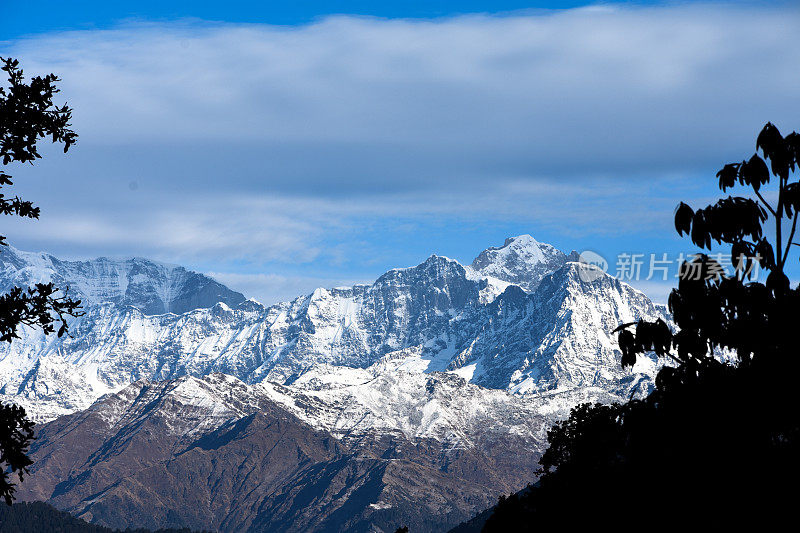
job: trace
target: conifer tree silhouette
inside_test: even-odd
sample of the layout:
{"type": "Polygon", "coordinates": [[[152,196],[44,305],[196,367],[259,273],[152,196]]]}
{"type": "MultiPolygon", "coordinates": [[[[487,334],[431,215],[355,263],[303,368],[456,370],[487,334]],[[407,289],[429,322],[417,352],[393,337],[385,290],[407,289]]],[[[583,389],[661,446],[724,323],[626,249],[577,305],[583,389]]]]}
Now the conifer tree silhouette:
{"type": "Polygon", "coordinates": [[[800,134],[783,135],[769,122],[757,137],[755,154],[739,163],[726,164],[717,174],[721,191],[737,187],[748,196],[730,196],[697,211],[682,202],[675,212],[675,228],[702,249],[729,245],[733,264],[727,273],[721,263],[703,252],[681,266],[679,282],[667,301],[677,329],[673,331],[664,321],[624,324],[617,328],[623,366],[632,366],[639,355],[652,351],[669,362],[656,376],[655,390],[646,398],[613,405],[581,405],[573,409],[568,419],[554,426],[548,434],[550,446],[541,459],[540,481],[527,491],[501,500],[482,530],[489,532],[514,530],[530,531],[559,526],[594,527],[603,524],[625,530],[646,527],[658,529],[696,527],[765,528],[793,521],[800,490],[800,398],[797,393],[800,365],[800,288],[792,286],[784,270],[798,243],[794,241],[800,207],[800,134]],[[756,265],[767,273],[765,284],[756,280],[756,265]],[[723,353],[734,357],[732,362],[721,361],[723,353]]]}
{"type": "MultiPolygon", "coordinates": [[[[0,86],[0,157],[3,167],[15,162],[31,164],[40,157],[36,142],[49,136],[54,143],[63,143],[65,153],[75,142],[78,136],[70,129],[71,109],[66,105],[59,107],[53,104],[53,96],[59,92],[55,84],[59,79],[53,74],[33,78],[27,84],[17,60],[10,58],[0,58],[1,68],[8,75],[8,87],[0,86]]],[[[38,327],[48,334],[57,331],[58,337],[67,333],[67,317],[79,315],[80,301],[71,299],[51,283],[39,283],[31,287],[16,287],[0,297],[0,342],[11,342],[18,337],[17,331],[20,326],[38,327]]],[[[15,490],[12,476],[17,475],[22,480],[32,462],[25,453],[33,437],[33,425],[27,418],[24,409],[15,405],[0,405],[0,496],[10,506],[15,490]]],[[[40,209],[29,202],[18,197],[8,198],[0,192],[0,213],[34,219],[39,219],[40,209]]],[[[12,177],[0,169],[0,188],[12,186],[12,177]]],[[[0,236],[0,245],[6,245],[5,236],[0,236]]]]}

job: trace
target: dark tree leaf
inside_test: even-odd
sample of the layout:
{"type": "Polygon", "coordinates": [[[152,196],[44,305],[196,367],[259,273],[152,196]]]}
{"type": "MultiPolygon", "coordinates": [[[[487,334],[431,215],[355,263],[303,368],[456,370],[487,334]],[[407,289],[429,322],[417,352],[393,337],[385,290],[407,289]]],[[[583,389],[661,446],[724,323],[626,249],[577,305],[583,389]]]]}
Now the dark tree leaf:
{"type": "Polygon", "coordinates": [[[719,181],[719,187],[723,192],[735,185],[739,171],[740,164],[736,163],[725,165],[717,174],[719,181]]]}
{"type": "Polygon", "coordinates": [[[682,236],[684,233],[689,234],[694,213],[690,206],[682,202],[681,202],[675,213],[675,227],[677,232],[682,236]]]}
{"type": "Polygon", "coordinates": [[[779,150],[783,142],[783,138],[777,128],[772,123],[768,122],[762,129],[757,138],[756,145],[756,149],[761,149],[767,158],[771,158],[775,151],[779,150]]]}
{"type": "Polygon", "coordinates": [[[776,265],[774,252],[771,244],[765,239],[761,239],[757,244],[755,250],[758,259],[762,268],[769,269],[773,269],[776,265]]]}
{"type": "Polygon", "coordinates": [[[782,295],[788,293],[790,288],[790,282],[787,276],[782,272],[778,270],[773,270],[768,276],[766,282],[766,287],[773,291],[774,295],[782,295]]]}
{"type": "Polygon", "coordinates": [[[755,153],[747,162],[742,165],[741,172],[744,183],[752,186],[754,190],[758,191],[761,185],[767,183],[769,180],[769,170],[765,162],[755,153]]]}

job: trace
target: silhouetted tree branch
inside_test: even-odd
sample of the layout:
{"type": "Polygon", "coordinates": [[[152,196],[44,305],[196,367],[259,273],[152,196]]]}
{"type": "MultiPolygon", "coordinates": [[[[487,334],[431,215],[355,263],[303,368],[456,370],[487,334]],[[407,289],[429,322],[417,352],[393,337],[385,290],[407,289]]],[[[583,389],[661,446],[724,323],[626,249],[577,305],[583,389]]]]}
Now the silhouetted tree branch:
{"type": "Polygon", "coordinates": [[[725,349],[735,353],[744,365],[758,357],[764,365],[779,360],[795,346],[795,330],[789,324],[800,318],[798,289],[792,290],[785,269],[797,227],[797,220],[800,213],[800,178],[794,174],[800,167],[800,135],[795,132],[783,137],[774,125],[767,123],[757,137],[756,152],[749,160],[725,165],[717,174],[721,191],[736,187],[749,189],[759,200],[730,196],[695,212],[682,202],[675,213],[675,227],[679,234],[687,234],[697,247],[711,249],[713,243],[729,245],[735,271],[734,276],[726,276],[718,263],[707,255],[701,253],[693,260],[682,265],[678,287],[669,295],[669,307],[679,331],[673,334],[665,324],[638,323],[632,333],[626,324],[620,327],[619,340],[625,367],[634,364],[637,355],[650,350],[663,357],[676,350],[680,360],[709,358],[715,349],[725,349]],[[774,210],[762,195],[764,187],[773,184],[778,200],[774,210]],[[768,273],[765,284],[750,282],[755,263],[768,273]],[[764,229],[770,214],[773,218],[774,228],[770,237],[764,229]],[[783,227],[790,224],[788,239],[783,241],[783,227]]]}
{"type": "MultiPolygon", "coordinates": [[[[77,135],[70,128],[71,110],[66,104],[60,107],[53,104],[53,97],[59,91],[55,84],[60,79],[52,74],[42,77],[37,76],[26,82],[17,60],[9,58],[0,58],[1,68],[8,76],[8,87],[0,86],[0,158],[4,166],[14,162],[31,163],[41,157],[37,149],[37,141],[49,137],[53,143],[63,143],[65,154],[77,139],[77,135]]],[[[9,342],[18,337],[18,327],[23,326],[40,328],[46,335],[57,331],[59,337],[65,334],[68,328],[67,317],[80,315],[80,301],[72,299],[49,283],[40,283],[28,288],[15,287],[0,297],[0,342],[9,342]]],[[[15,474],[22,480],[31,463],[26,453],[33,436],[33,424],[27,418],[23,408],[13,405],[0,405],[0,495],[10,506],[15,489],[11,476],[15,474]]],[[[0,192],[0,213],[38,220],[41,210],[30,202],[16,196],[9,198],[0,192]]],[[[0,171],[0,188],[13,185],[12,177],[4,171],[0,171]]],[[[5,236],[0,236],[0,245],[6,245],[5,236]]]]}
{"type": "Polygon", "coordinates": [[[8,505],[12,504],[15,487],[11,482],[6,468],[18,473],[18,478],[22,481],[32,462],[26,454],[27,448],[33,437],[33,423],[27,419],[24,409],[15,405],[0,405],[0,465],[5,465],[0,480],[0,494],[8,505]]]}

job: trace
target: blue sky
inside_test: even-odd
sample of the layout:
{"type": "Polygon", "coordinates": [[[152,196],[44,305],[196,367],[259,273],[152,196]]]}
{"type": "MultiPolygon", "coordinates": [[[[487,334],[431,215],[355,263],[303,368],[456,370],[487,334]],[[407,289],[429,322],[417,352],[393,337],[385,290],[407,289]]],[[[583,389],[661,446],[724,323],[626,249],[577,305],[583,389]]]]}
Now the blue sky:
{"type": "MultiPolygon", "coordinates": [[[[209,272],[235,288],[267,302],[296,295],[316,287],[370,281],[389,268],[416,264],[433,252],[468,262],[484,247],[501,244],[506,236],[526,233],[565,250],[594,250],[614,261],[619,252],[671,254],[694,250],[672,231],[672,213],[679,200],[703,206],[716,196],[714,173],[722,164],[751,156],[757,131],[769,119],[785,132],[800,128],[800,53],[795,42],[800,13],[795,3],[729,3],[425,2],[164,3],[144,1],[123,8],[110,2],[12,3],[0,21],[0,54],[19,57],[28,73],[57,72],[63,79],[63,98],[74,107],[79,143],[66,157],[51,149],[36,166],[7,169],[18,178],[17,192],[37,201],[44,210],[40,222],[5,221],[11,244],[70,257],[143,255],[209,272]]],[[[641,282],[637,284],[660,300],[670,283],[641,282]]]]}
{"type": "MultiPolygon", "coordinates": [[[[3,17],[0,21],[0,35],[12,38],[35,33],[70,30],[104,29],[115,26],[120,20],[133,19],[156,21],[170,21],[185,18],[234,23],[257,23],[279,25],[295,25],[311,23],[327,16],[341,14],[390,18],[433,18],[475,13],[504,13],[512,11],[539,9],[565,9],[597,4],[593,2],[571,0],[538,2],[511,0],[478,1],[474,0],[450,1],[309,1],[297,0],[290,2],[262,1],[200,1],[196,0],[176,1],[141,0],[127,3],[90,0],[75,0],[68,2],[48,0],[34,2],[16,2],[4,7],[3,17]]],[[[640,2],[622,1],[617,4],[647,5],[655,2],[640,2]]]]}

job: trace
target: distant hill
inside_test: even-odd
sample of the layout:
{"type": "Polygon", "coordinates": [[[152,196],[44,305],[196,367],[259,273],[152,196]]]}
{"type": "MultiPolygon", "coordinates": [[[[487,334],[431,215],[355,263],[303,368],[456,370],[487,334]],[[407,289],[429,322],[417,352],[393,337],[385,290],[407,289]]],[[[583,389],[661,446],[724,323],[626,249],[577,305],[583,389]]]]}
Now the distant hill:
{"type": "MultiPolygon", "coordinates": [[[[0,533],[114,533],[120,531],[88,523],[69,514],[42,502],[20,502],[10,506],[0,504],[0,533]]],[[[125,533],[193,533],[188,529],[160,529],[155,532],[143,529],[127,530],[125,533]]]]}

